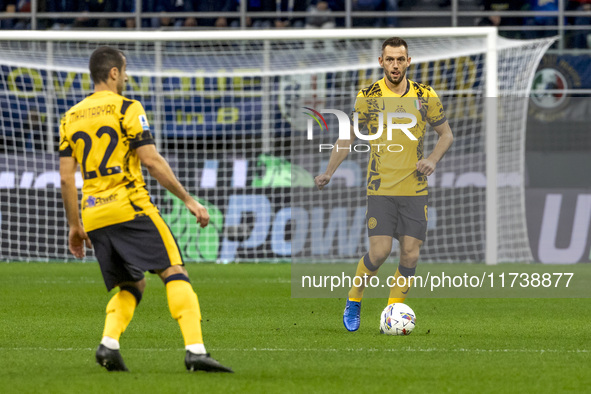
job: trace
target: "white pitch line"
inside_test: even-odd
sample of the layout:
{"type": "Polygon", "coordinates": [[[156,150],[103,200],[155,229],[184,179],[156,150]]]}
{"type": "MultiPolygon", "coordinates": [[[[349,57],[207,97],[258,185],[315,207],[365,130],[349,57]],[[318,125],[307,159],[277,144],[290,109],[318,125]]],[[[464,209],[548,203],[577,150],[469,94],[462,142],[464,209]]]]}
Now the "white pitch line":
{"type": "Polygon", "coordinates": [[[412,348],[408,347],[406,348],[344,348],[340,349],[332,348],[305,348],[297,349],[275,348],[218,348],[213,350],[222,351],[250,351],[273,352],[337,352],[341,351],[346,352],[442,352],[483,353],[556,353],[590,353],[591,351],[586,349],[573,349],[569,350],[557,349],[480,349],[458,348],[451,349],[443,348],[412,348]]]}
{"type": "MultiPolygon", "coordinates": [[[[432,352],[450,352],[473,353],[577,353],[591,353],[591,350],[583,349],[572,349],[568,350],[560,349],[481,349],[459,348],[447,349],[449,348],[415,348],[407,347],[405,348],[343,348],[339,349],[335,348],[246,348],[212,348],[213,351],[246,352],[252,351],[259,352],[423,352],[427,353],[432,352]]],[[[67,351],[94,351],[96,348],[58,348],[36,347],[0,347],[0,351],[56,351],[60,352],[67,351]]],[[[128,351],[163,352],[182,350],[182,349],[142,348],[123,348],[123,350],[128,351]]]]}

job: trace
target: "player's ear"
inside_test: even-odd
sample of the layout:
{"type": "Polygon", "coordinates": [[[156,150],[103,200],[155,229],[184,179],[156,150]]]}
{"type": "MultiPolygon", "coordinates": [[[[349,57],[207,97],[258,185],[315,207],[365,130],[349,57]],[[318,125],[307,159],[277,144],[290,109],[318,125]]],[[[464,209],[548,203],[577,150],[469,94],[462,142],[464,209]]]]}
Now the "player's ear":
{"type": "Polygon", "coordinates": [[[378,60],[380,67],[383,67],[383,58],[381,55],[378,59],[378,60]]]}
{"type": "Polygon", "coordinates": [[[112,67],[109,73],[110,78],[114,80],[117,80],[119,75],[119,69],[116,67],[112,67]]]}

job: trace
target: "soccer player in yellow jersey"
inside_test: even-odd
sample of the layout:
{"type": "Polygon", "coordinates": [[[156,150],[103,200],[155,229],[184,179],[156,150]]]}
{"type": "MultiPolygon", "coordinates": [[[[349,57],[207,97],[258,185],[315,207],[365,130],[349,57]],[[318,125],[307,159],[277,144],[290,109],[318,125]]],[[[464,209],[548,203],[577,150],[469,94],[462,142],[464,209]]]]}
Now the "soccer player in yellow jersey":
{"type": "MultiPolygon", "coordinates": [[[[360,324],[360,310],[364,287],[369,277],[374,276],[391,252],[393,237],[397,238],[400,244],[400,262],[390,289],[388,304],[404,302],[414,276],[421,246],[426,237],[427,221],[427,177],[433,173],[436,166],[453,142],[453,135],[444,113],[443,107],[432,87],[411,81],[406,76],[406,71],[411,62],[407,44],[402,38],[392,37],[383,42],[381,55],[378,60],[385,77],[359,92],[355,106],[359,121],[359,129],[366,126],[370,135],[379,134],[379,130],[383,131],[380,137],[372,141],[367,178],[367,224],[370,243],[369,252],[360,259],[357,267],[355,285],[350,289],[343,318],[345,329],[356,332],[360,324]],[[440,137],[433,150],[425,159],[423,153],[423,145],[426,123],[430,124],[440,137]],[[405,119],[395,119],[400,128],[392,130],[391,135],[386,134],[387,113],[403,113],[402,118],[413,117],[416,124],[412,125],[405,119]]],[[[331,177],[347,155],[355,136],[353,125],[349,138],[337,140],[325,173],[315,177],[316,186],[321,189],[330,182],[331,177]]]]}
{"type": "Polygon", "coordinates": [[[179,182],[165,159],[157,152],[144,109],[139,101],[127,99],[121,95],[127,80],[125,55],[120,51],[109,47],[100,47],[92,53],[89,63],[90,74],[94,84],[94,93],[71,108],[61,120],[59,153],[62,196],[69,226],[69,251],[79,259],[85,256],[85,247],[94,248],[107,289],[120,288],[107,305],[103,337],[96,353],[97,362],[110,371],[128,371],[119,351],[119,339],[131,320],[145,288],[144,272],[149,271],[160,276],[166,287],[169,307],[172,317],[178,321],[186,347],[185,365],[189,371],[233,372],[206,354],[201,331],[201,315],[197,297],[191,285],[178,247],[172,233],[151,201],[141,171],[142,163],[159,183],[184,202],[202,228],[208,225],[209,217],[207,210],[190,195],[179,182]],[[75,174],[79,164],[83,177],[82,198],[80,219],[75,174]]]}

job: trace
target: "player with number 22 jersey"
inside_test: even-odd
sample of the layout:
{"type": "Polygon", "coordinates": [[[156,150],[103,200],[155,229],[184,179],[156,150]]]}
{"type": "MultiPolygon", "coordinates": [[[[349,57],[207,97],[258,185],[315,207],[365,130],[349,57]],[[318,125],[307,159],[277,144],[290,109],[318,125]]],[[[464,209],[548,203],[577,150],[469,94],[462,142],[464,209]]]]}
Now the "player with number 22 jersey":
{"type": "Polygon", "coordinates": [[[157,207],[151,202],[141,170],[141,163],[135,151],[140,146],[154,143],[145,112],[140,102],[128,99],[110,91],[100,91],[91,95],[70,109],[62,119],[60,130],[60,156],[73,156],[81,166],[82,175],[84,179],[81,215],[85,230],[89,231],[106,226],[132,220],[136,217],[158,212],[157,207]],[[104,155],[91,155],[90,152],[104,152],[104,155]]]}

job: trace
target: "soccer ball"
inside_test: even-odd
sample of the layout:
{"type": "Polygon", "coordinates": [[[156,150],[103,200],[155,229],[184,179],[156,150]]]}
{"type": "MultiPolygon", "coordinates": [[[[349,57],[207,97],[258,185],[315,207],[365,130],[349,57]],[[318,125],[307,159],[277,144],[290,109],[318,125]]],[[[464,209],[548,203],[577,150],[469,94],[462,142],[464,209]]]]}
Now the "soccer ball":
{"type": "Polygon", "coordinates": [[[409,335],[414,328],[416,319],[414,311],[407,305],[402,303],[394,303],[387,306],[382,312],[380,322],[380,332],[389,335],[409,335]]]}

